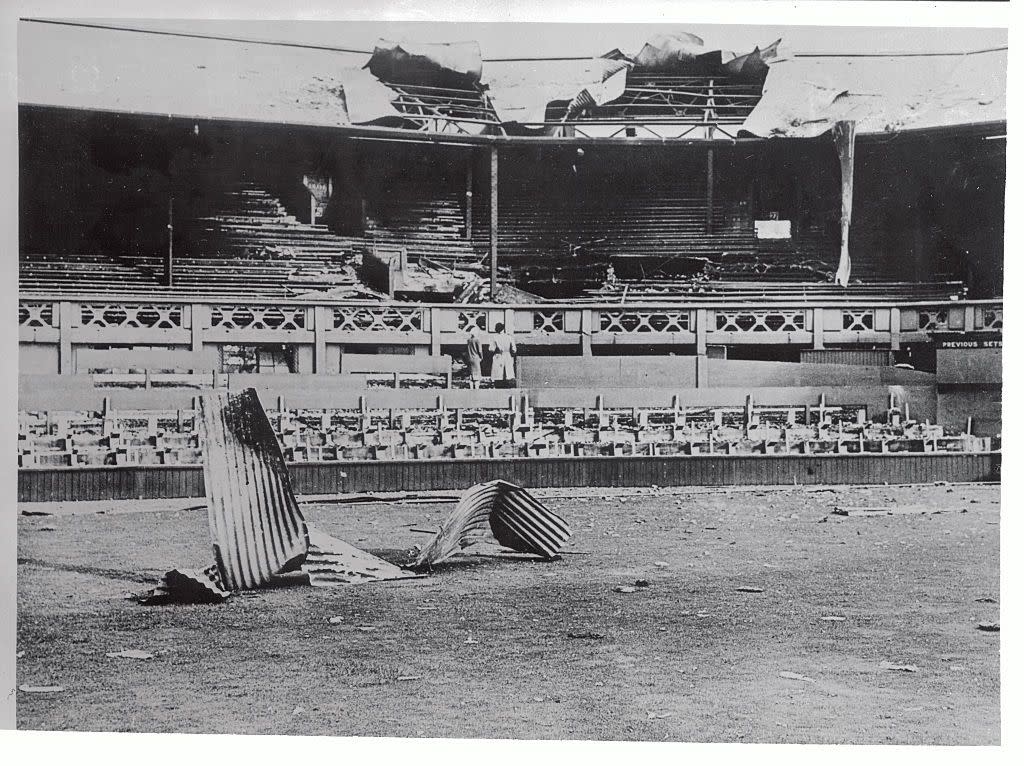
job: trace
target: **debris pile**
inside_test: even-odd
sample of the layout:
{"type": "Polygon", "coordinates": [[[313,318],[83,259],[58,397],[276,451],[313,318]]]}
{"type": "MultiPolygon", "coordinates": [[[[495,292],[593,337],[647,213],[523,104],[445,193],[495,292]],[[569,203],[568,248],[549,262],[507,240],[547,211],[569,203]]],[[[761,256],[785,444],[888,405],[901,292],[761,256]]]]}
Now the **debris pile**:
{"type": "MultiPolygon", "coordinates": [[[[154,589],[136,598],[141,604],[216,603],[226,600],[233,591],[254,589],[282,582],[285,576],[303,577],[311,586],[326,587],[419,576],[307,525],[298,507],[277,437],[254,388],[239,393],[219,392],[201,397],[198,424],[205,447],[203,461],[208,513],[215,563],[202,571],[174,569],[166,573],[154,589]]],[[[513,550],[552,559],[571,534],[564,520],[519,487],[503,481],[492,481],[469,488],[437,535],[416,560],[414,569],[436,564],[489,533],[501,544],[513,550]]]]}
{"type": "Polygon", "coordinates": [[[215,564],[200,572],[174,569],[166,573],[155,589],[137,599],[143,604],[188,603],[215,603],[227,599],[232,591],[254,589],[272,584],[283,575],[300,572],[314,586],[328,586],[417,576],[306,525],[292,491],[284,459],[275,434],[254,389],[248,389],[238,394],[223,392],[203,396],[200,401],[199,428],[206,447],[203,462],[210,531],[213,542],[215,564]]]}

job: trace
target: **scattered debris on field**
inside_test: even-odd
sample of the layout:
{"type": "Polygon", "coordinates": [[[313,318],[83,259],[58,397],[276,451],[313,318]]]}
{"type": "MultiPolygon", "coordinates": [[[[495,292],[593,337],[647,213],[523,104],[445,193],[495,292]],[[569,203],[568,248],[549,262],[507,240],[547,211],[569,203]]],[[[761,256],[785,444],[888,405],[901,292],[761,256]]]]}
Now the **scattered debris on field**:
{"type": "Polygon", "coordinates": [[[223,602],[231,595],[221,584],[219,570],[215,564],[201,571],[174,569],[166,572],[153,590],[139,596],[131,596],[143,605],[180,604],[207,604],[223,602]]]}
{"type": "Polygon", "coordinates": [[[598,640],[605,638],[605,634],[594,632],[578,632],[570,631],[566,634],[569,639],[598,640]]]}
{"type": "Polygon", "coordinates": [[[916,506],[902,506],[898,507],[855,507],[845,508],[835,507],[833,511],[834,515],[850,517],[871,517],[901,515],[933,515],[946,512],[951,509],[941,509],[916,506]]]}
{"type": "Polygon", "coordinates": [[[886,661],[879,664],[879,667],[886,670],[911,673],[918,672],[918,667],[914,665],[900,665],[886,661]]]}
{"type": "Polygon", "coordinates": [[[793,680],[808,682],[812,683],[816,683],[814,679],[810,678],[794,672],[782,671],[779,675],[783,678],[793,680]]]}

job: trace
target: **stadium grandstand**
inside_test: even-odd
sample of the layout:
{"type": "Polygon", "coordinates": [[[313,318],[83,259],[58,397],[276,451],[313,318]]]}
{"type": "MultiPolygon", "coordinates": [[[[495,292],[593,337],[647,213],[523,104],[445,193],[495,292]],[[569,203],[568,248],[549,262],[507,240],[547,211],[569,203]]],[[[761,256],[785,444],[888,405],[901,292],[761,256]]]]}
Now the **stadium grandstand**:
{"type": "Polygon", "coordinates": [[[20,246],[19,323],[19,496],[22,500],[202,496],[196,397],[213,388],[258,390],[303,492],[453,487],[497,477],[528,485],[847,482],[996,479],[999,469],[1006,108],[1006,48],[927,55],[800,54],[779,40],[740,54],[708,49],[696,35],[668,30],[635,51],[596,52],[592,58],[488,60],[478,44],[368,41],[366,52],[114,28],[82,23],[23,21],[19,27],[20,246]],[[501,324],[518,345],[515,387],[471,389],[464,356],[470,328],[477,327],[486,346],[501,324]]]}

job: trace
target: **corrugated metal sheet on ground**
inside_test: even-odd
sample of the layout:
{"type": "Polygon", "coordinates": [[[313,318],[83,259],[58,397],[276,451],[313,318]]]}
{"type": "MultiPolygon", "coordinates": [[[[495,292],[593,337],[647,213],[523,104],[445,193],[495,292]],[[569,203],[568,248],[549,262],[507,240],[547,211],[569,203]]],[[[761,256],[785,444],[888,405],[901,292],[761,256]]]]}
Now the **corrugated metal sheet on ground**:
{"type": "Polygon", "coordinates": [[[302,571],[308,575],[311,585],[321,587],[384,580],[407,579],[419,576],[313,528],[308,527],[310,548],[305,562],[301,567],[302,571]]]}
{"type": "Polygon", "coordinates": [[[414,566],[420,567],[439,563],[458,551],[486,538],[489,531],[499,543],[516,551],[538,555],[547,558],[552,558],[571,536],[571,532],[563,519],[548,509],[522,488],[501,480],[497,480],[473,486],[466,491],[445,522],[437,535],[418,557],[414,566]]]}
{"type": "Polygon", "coordinates": [[[254,588],[268,583],[274,575],[298,568],[308,551],[307,529],[291,488],[287,469],[274,432],[255,391],[249,389],[238,394],[218,393],[203,395],[200,400],[200,433],[205,445],[203,466],[210,528],[216,561],[227,589],[254,588]]]}

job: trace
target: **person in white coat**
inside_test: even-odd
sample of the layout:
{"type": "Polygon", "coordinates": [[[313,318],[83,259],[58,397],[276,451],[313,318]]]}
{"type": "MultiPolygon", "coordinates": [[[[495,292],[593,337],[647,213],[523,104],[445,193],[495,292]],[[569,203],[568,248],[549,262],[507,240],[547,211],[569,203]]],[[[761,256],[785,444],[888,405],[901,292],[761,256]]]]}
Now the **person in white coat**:
{"type": "Polygon", "coordinates": [[[504,324],[498,323],[495,328],[496,332],[491,341],[491,347],[493,355],[492,362],[491,377],[497,387],[510,388],[515,388],[515,364],[514,360],[517,353],[515,341],[510,334],[506,332],[504,324]]]}
{"type": "Polygon", "coordinates": [[[481,378],[481,365],[483,354],[483,346],[481,340],[478,326],[474,323],[470,328],[467,343],[467,359],[470,375],[470,389],[479,389],[481,378]]]}

